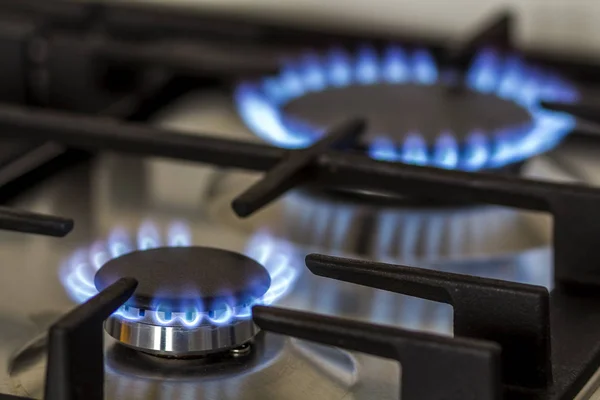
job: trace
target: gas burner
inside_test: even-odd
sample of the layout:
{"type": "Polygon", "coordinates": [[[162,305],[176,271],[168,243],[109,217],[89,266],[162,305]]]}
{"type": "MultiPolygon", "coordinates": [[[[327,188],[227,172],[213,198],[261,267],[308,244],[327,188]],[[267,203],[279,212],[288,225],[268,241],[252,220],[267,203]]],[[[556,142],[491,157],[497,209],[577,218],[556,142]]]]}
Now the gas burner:
{"type": "Polygon", "coordinates": [[[539,107],[539,101],[552,99],[570,103],[578,99],[577,90],[557,76],[527,64],[515,56],[505,56],[489,49],[482,50],[475,59],[465,77],[466,94],[449,94],[445,85],[451,77],[451,71],[440,70],[429,51],[421,49],[410,52],[396,46],[389,46],[381,58],[373,48],[363,47],[354,57],[341,50],[332,50],[323,57],[310,52],[299,61],[287,64],[278,75],[264,79],[261,83],[245,83],[239,86],[235,96],[239,112],[245,122],[257,135],[274,144],[286,148],[302,148],[312,145],[323,133],[323,127],[348,115],[361,115],[369,119],[370,129],[364,136],[362,144],[374,159],[471,171],[501,168],[521,161],[552,148],[575,127],[575,119],[565,114],[546,111],[539,107]]]}
{"type": "Polygon", "coordinates": [[[161,248],[130,253],[107,262],[95,275],[95,286],[100,292],[123,277],[136,277],[139,283],[135,292],[125,305],[120,314],[111,316],[107,321],[105,327],[108,333],[123,344],[158,355],[175,356],[205,355],[211,353],[238,348],[249,342],[258,331],[251,320],[251,307],[268,291],[271,281],[268,271],[253,259],[243,255],[219,249],[199,247],[161,248]]]}
{"type": "Polygon", "coordinates": [[[137,249],[130,245],[129,235],[118,229],[111,234],[107,246],[96,242],[89,251],[77,251],[62,270],[62,280],[69,293],[75,300],[82,302],[124,277],[135,277],[139,283],[136,290],[129,300],[105,322],[106,332],[122,344],[143,352],[163,357],[187,358],[219,353],[247,355],[247,346],[258,332],[251,318],[251,307],[258,304],[272,304],[286,293],[297,277],[296,269],[291,265],[290,249],[274,242],[268,234],[262,233],[252,238],[248,256],[216,248],[191,246],[191,233],[184,223],[171,224],[167,237],[167,246],[161,246],[160,234],[154,224],[146,223],[139,229],[137,249]]]}

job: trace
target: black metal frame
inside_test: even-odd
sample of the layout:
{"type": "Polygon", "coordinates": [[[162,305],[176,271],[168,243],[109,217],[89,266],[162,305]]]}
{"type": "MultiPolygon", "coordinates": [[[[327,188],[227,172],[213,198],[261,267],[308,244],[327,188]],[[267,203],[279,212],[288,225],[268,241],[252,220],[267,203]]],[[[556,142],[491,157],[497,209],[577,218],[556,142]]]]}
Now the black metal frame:
{"type": "Polygon", "coordinates": [[[539,387],[551,382],[550,346],[549,294],[546,288],[472,276],[394,265],[382,264],[318,255],[309,255],[306,259],[306,265],[314,274],[452,305],[454,309],[454,336],[483,339],[497,343],[501,346],[504,383],[517,386],[539,387]]]}
{"type": "Polygon", "coordinates": [[[478,49],[488,46],[508,52],[516,49],[514,42],[513,34],[516,19],[515,15],[509,10],[504,10],[494,15],[491,20],[485,23],[467,37],[454,43],[448,45],[442,55],[442,62],[452,69],[455,74],[452,81],[448,83],[449,93],[454,94],[462,93],[466,88],[464,84],[465,80],[464,77],[478,49]]]}
{"type": "Polygon", "coordinates": [[[261,329],[373,355],[396,360],[402,363],[401,400],[463,400],[467,399],[490,400],[500,400],[500,347],[491,343],[422,333],[332,317],[326,317],[304,312],[288,310],[272,307],[257,306],[253,308],[253,320],[261,329]]]}
{"type": "Polygon", "coordinates": [[[97,400],[104,400],[104,352],[103,339],[104,335],[103,324],[105,320],[131,297],[137,286],[137,281],[132,278],[122,278],[89,300],[66,315],[51,327],[49,333],[49,346],[45,390],[45,400],[80,400],[84,399],[97,400]]]}
{"type": "MultiPolygon", "coordinates": [[[[122,278],[64,316],[49,329],[49,343],[44,396],[44,400],[104,400],[104,368],[103,323],[108,317],[129,299],[137,286],[137,281],[132,278],[122,278]]],[[[0,400],[33,400],[21,397],[0,394],[0,400]]]]}
{"type": "Polygon", "coordinates": [[[515,50],[514,37],[514,27],[516,23],[516,17],[511,10],[507,9],[497,13],[488,21],[483,24],[466,38],[451,44],[447,47],[444,58],[446,63],[453,67],[459,68],[463,73],[471,63],[473,55],[481,48],[487,46],[492,46],[506,51],[515,50]]]}
{"type": "MultiPolygon", "coordinates": [[[[79,400],[83,399],[100,400],[104,399],[104,371],[103,322],[132,295],[138,283],[132,278],[123,278],[64,316],[49,329],[49,346],[44,399],[49,400],[79,400]]],[[[0,207],[0,229],[18,232],[60,237],[67,235],[73,229],[73,220],[65,218],[39,214],[2,207],[0,207]]],[[[26,400],[22,397],[0,394],[0,400],[26,400]]]]}
{"type": "Polygon", "coordinates": [[[306,257],[307,267],[317,275],[370,287],[450,304],[454,307],[454,338],[410,332],[400,329],[272,307],[253,307],[254,321],[265,330],[397,360],[402,363],[401,399],[406,400],[462,400],[466,399],[545,400],[569,400],[576,396],[600,366],[600,301],[597,297],[577,296],[556,288],[550,294],[542,287],[430,270],[313,254],[306,257]]]}
{"type": "Polygon", "coordinates": [[[541,103],[542,107],[552,111],[563,112],[571,114],[579,119],[584,121],[589,122],[596,124],[600,124],[600,105],[596,104],[585,104],[580,103],[572,104],[565,103],[547,102],[545,101],[541,103]]]}
{"type": "Polygon", "coordinates": [[[6,230],[25,233],[39,234],[49,236],[61,237],[65,236],[73,229],[74,223],[72,219],[65,218],[40,214],[4,207],[0,207],[0,230],[6,230]]]}
{"type": "Polygon", "coordinates": [[[243,217],[249,216],[287,191],[302,182],[310,179],[310,166],[324,153],[333,149],[343,150],[353,147],[365,129],[366,123],[361,120],[351,120],[332,129],[320,140],[308,148],[295,151],[291,153],[267,171],[264,178],[249,188],[233,200],[232,207],[238,216],[243,217]]]}

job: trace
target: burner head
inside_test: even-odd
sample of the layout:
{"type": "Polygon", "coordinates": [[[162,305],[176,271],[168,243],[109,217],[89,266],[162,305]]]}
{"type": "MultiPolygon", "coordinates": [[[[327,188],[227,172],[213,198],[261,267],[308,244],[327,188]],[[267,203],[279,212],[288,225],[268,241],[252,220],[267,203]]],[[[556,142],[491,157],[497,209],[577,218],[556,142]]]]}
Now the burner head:
{"type": "Polygon", "coordinates": [[[439,68],[429,51],[422,49],[411,51],[395,46],[390,46],[382,52],[366,46],[353,55],[341,50],[333,50],[324,55],[308,54],[283,66],[279,75],[265,78],[262,82],[241,84],[235,95],[239,113],[246,123],[256,134],[277,145],[286,148],[302,148],[310,145],[320,138],[327,126],[351,115],[367,117],[369,130],[362,138],[361,148],[375,159],[471,171],[500,168],[523,161],[532,156],[551,149],[575,127],[575,119],[567,114],[549,112],[538,105],[543,100],[575,102],[579,95],[575,88],[556,75],[528,64],[514,56],[506,56],[489,49],[482,50],[475,58],[461,85],[468,89],[455,94],[448,90],[447,84],[455,84],[456,78],[452,70],[439,68]]]}
{"type": "Polygon", "coordinates": [[[244,255],[220,249],[201,247],[164,247],[153,249],[133,252],[109,261],[96,273],[95,282],[97,290],[102,290],[123,277],[135,277],[139,283],[134,294],[127,303],[128,306],[149,310],[166,309],[172,312],[181,312],[201,301],[206,310],[222,309],[226,306],[235,307],[252,302],[265,294],[269,288],[271,281],[268,271],[256,261],[244,255]]]}
{"type": "Polygon", "coordinates": [[[113,229],[105,241],[97,241],[90,246],[73,252],[60,269],[60,279],[70,297],[78,303],[83,303],[122,276],[133,276],[140,282],[133,296],[106,321],[105,328],[110,335],[122,344],[147,353],[168,357],[189,357],[230,351],[236,355],[245,354],[246,345],[258,331],[251,318],[251,307],[256,304],[270,305],[290,292],[298,276],[298,269],[295,264],[299,257],[293,246],[263,231],[253,234],[244,251],[247,256],[224,250],[202,247],[191,247],[193,242],[191,228],[181,221],[172,221],[162,235],[158,225],[151,221],[144,221],[133,236],[121,227],[113,229]]]}
{"type": "Polygon", "coordinates": [[[439,138],[446,136],[447,146],[453,140],[457,143],[464,143],[472,132],[495,132],[510,126],[528,128],[532,121],[527,110],[509,101],[490,94],[485,94],[470,90],[453,96],[444,85],[433,85],[425,86],[412,84],[394,85],[381,83],[370,85],[355,85],[308,93],[301,97],[291,100],[283,109],[287,119],[305,121],[312,126],[329,126],[349,115],[361,115],[369,121],[366,132],[361,136],[362,146],[369,149],[369,144],[386,139],[399,148],[408,140],[422,140],[426,147],[434,147],[439,138]]]}
{"type": "Polygon", "coordinates": [[[172,248],[166,247],[129,253],[109,261],[96,273],[95,282],[97,290],[102,290],[121,277],[134,276],[139,282],[137,289],[124,308],[106,321],[105,328],[110,335],[124,345],[158,356],[175,357],[201,356],[235,349],[248,343],[258,331],[251,319],[251,308],[269,289],[271,281],[268,271],[256,261],[243,255],[224,250],[201,247],[186,247],[172,248]]]}

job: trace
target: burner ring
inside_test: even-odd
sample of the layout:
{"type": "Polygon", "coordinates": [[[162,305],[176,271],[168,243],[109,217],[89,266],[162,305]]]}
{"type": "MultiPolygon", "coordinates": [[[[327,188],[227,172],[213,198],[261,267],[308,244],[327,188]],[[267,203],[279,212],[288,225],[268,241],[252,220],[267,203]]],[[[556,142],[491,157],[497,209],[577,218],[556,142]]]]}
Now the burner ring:
{"type": "Polygon", "coordinates": [[[162,326],[132,321],[121,318],[116,314],[105,321],[105,329],[109,335],[124,345],[152,355],[166,357],[187,357],[202,356],[210,354],[223,352],[243,345],[252,340],[259,330],[250,319],[246,320],[240,320],[224,325],[202,324],[192,329],[180,326],[162,326]]]}
{"type": "Polygon", "coordinates": [[[218,326],[228,324],[233,320],[245,320],[251,318],[251,309],[255,302],[253,302],[233,307],[225,304],[223,308],[204,312],[196,308],[187,311],[153,310],[133,307],[126,305],[121,307],[114,315],[131,322],[154,325],[189,328],[193,328],[202,325],[211,325],[218,326]]]}
{"type": "MultiPolygon", "coordinates": [[[[437,133],[433,143],[428,143],[421,132],[406,132],[403,142],[397,143],[391,140],[388,132],[383,132],[366,143],[369,154],[373,159],[471,171],[502,168],[553,148],[575,127],[575,119],[567,114],[547,111],[538,106],[540,101],[574,102],[580,95],[573,86],[554,74],[526,64],[514,56],[504,57],[492,50],[485,49],[478,54],[466,75],[465,84],[469,89],[479,94],[510,101],[527,113],[531,119],[530,123],[504,127],[488,132],[477,129],[467,132],[456,132],[456,136],[445,129],[437,133]]],[[[311,145],[323,134],[324,128],[291,116],[283,108],[292,101],[308,94],[344,88],[382,85],[414,85],[424,87],[443,85],[451,71],[440,70],[429,51],[421,49],[410,53],[397,46],[389,46],[380,58],[373,48],[365,47],[352,56],[341,50],[332,50],[324,58],[312,53],[283,67],[279,75],[266,78],[261,83],[244,83],[236,89],[235,100],[240,116],[251,130],[267,141],[284,148],[302,148],[311,145]]]]}

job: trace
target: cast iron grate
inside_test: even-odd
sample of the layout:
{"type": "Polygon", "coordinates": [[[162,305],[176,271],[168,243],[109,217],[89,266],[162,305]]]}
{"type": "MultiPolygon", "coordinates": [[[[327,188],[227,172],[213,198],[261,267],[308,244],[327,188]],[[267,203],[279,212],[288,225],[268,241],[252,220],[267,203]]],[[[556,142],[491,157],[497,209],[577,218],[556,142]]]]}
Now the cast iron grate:
{"type": "Polygon", "coordinates": [[[412,332],[401,329],[271,307],[258,306],[253,309],[255,323],[265,330],[396,360],[402,363],[401,398],[405,400],[461,400],[468,399],[491,400],[559,400],[573,399],[596,371],[600,363],[600,300],[596,297],[576,296],[556,287],[550,294],[542,287],[437,271],[313,254],[306,257],[307,267],[316,275],[449,304],[454,308],[454,338],[412,332]]]}

